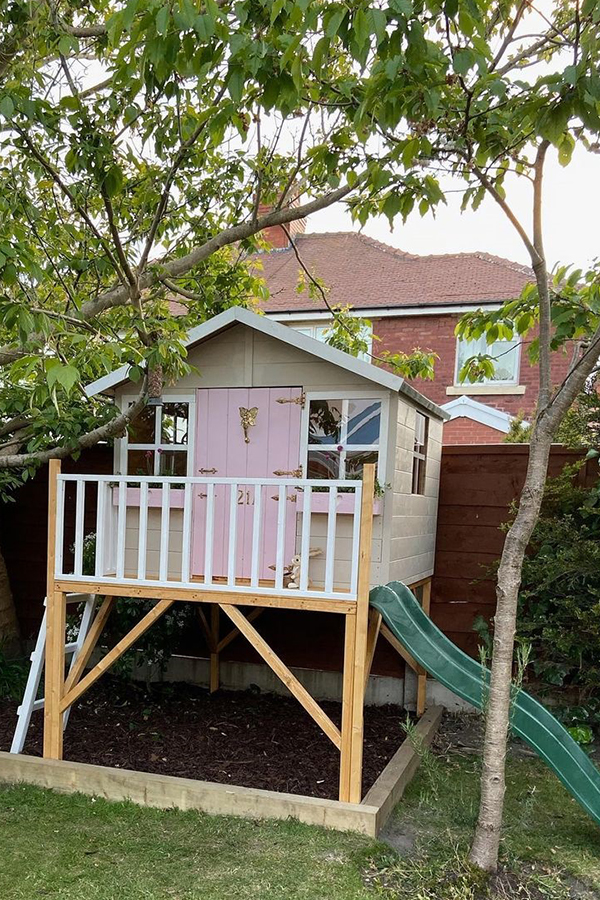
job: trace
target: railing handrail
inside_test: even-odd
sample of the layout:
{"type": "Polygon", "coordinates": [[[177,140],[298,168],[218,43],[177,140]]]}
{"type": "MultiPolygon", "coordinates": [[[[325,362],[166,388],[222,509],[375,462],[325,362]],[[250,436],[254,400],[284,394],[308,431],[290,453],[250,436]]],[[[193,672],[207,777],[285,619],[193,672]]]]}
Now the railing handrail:
{"type": "Polygon", "coordinates": [[[191,476],[161,476],[105,475],[73,474],[59,474],[58,480],[64,482],[94,482],[116,484],[136,482],[141,483],[156,483],[168,485],[193,484],[205,485],[209,484],[264,485],[281,485],[298,487],[339,488],[362,490],[362,480],[355,479],[339,480],[272,477],[267,478],[233,477],[191,476]]]}

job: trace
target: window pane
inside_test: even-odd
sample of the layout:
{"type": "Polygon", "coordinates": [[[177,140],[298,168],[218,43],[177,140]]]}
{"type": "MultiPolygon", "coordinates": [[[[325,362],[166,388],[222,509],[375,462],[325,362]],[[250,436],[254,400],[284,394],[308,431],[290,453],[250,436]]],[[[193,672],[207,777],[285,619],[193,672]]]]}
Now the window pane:
{"type": "Polygon", "coordinates": [[[364,465],[370,463],[378,464],[378,451],[349,451],[346,456],[346,466],[345,479],[361,479],[364,465]]]}
{"type": "Polygon", "coordinates": [[[165,476],[181,476],[185,477],[187,473],[187,451],[159,450],[160,461],[159,464],[159,474],[165,476]]]}
{"type": "Polygon", "coordinates": [[[339,477],[339,453],[328,451],[320,451],[309,451],[308,456],[307,477],[310,479],[330,479],[337,480],[339,477]]]}
{"type": "Polygon", "coordinates": [[[426,460],[415,457],[413,460],[412,487],[412,494],[424,494],[425,484],[426,460]]]}
{"type": "Polygon", "coordinates": [[[415,418],[415,434],[414,451],[421,453],[426,453],[426,449],[428,426],[428,421],[427,417],[416,411],[415,418]]]}
{"type": "Polygon", "coordinates": [[[381,418],[381,402],[372,400],[350,400],[348,406],[347,445],[378,445],[379,441],[381,418]]]}
{"type": "Polygon", "coordinates": [[[180,444],[188,444],[188,417],[189,407],[188,403],[183,402],[181,403],[164,403],[162,407],[161,430],[161,443],[180,444]]]}
{"type": "Polygon", "coordinates": [[[516,383],[518,380],[518,366],[519,356],[518,349],[519,339],[499,341],[492,344],[489,350],[490,356],[496,360],[495,365],[495,372],[492,378],[493,382],[512,382],[516,383]]]}
{"type": "Polygon", "coordinates": [[[128,439],[130,443],[139,444],[155,444],[155,407],[148,407],[148,405],[128,428],[128,439]]]}
{"type": "Polygon", "coordinates": [[[308,444],[326,444],[331,445],[340,443],[340,425],[342,417],[342,400],[311,400],[309,414],[309,429],[308,444]]]}
{"type": "Polygon", "coordinates": [[[138,475],[145,476],[154,474],[154,450],[129,450],[127,456],[127,474],[132,475],[138,475]]]}

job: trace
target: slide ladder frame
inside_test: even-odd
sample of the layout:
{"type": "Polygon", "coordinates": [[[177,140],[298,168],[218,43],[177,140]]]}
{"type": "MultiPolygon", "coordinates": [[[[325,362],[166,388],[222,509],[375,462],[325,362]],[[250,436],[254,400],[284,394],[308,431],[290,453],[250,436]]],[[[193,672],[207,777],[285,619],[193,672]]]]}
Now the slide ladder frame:
{"type": "MultiPolygon", "coordinates": [[[[28,733],[33,712],[45,708],[45,698],[37,698],[45,663],[45,650],[47,626],[47,598],[44,598],[44,612],[34,650],[30,657],[31,665],[22,701],[17,710],[17,723],[9,752],[17,754],[22,753],[28,733]]],[[[80,652],[92,624],[98,598],[95,594],[72,593],[67,595],[67,604],[84,603],[78,634],[75,640],[65,644],[65,655],[71,656],[69,670],[72,668],[80,652]]],[[[71,709],[71,706],[63,713],[63,732],[67,725],[71,709]]]]}

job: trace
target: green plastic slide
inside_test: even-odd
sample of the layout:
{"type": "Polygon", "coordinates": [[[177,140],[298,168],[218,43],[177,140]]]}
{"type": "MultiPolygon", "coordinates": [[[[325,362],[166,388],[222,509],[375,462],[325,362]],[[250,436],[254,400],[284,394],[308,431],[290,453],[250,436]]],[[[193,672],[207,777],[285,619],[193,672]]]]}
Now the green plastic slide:
{"type": "MultiPolygon", "coordinates": [[[[399,641],[421,666],[438,681],[464,700],[481,710],[485,687],[489,678],[489,670],[465,654],[440,631],[423,611],[411,591],[401,582],[392,582],[387,585],[374,588],[370,594],[370,604],[381,613],[384,621],[399,641]]],[[[600,772],[581,748],[551,713],[531,696],[521,690],[515,696],[511,723],[513,732],[525,741],[555,773],[583,809],[600,825],[600,772]]]]}

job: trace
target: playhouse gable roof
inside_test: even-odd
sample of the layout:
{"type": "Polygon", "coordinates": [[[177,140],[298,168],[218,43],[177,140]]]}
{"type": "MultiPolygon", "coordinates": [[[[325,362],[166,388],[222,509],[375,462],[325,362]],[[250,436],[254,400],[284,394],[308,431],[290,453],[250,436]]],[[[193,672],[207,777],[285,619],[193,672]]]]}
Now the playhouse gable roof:
{"type": "MultiPolygon", "coordinates": [[[[447,413],[407,383],[403,378],[346,353],[270,319],[263,315],[259,315],[242,307],[232,307],[189,331],[185,345],[188,350],[235,324],[241,324],[357,375],[390,391],[402,393],[440,418],[445,420],[449,417],[447,413]]],[[[84,392],[90,397],[114,389],[129,380],[129,366],[125,365],[87,385],[84,392]]]]}

